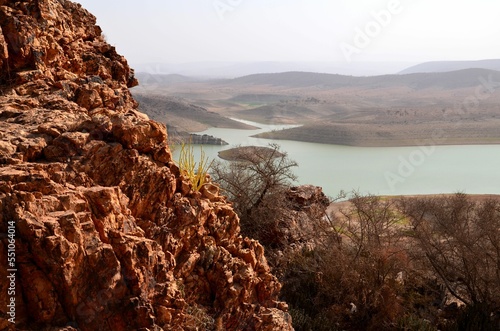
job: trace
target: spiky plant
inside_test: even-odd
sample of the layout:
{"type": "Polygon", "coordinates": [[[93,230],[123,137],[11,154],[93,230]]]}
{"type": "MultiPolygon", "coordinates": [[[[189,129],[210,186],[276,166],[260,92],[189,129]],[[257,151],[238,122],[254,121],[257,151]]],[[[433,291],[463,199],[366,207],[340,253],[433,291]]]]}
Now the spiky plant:
{"type": "Polygon", "coordinates": [[[213,162],[209,160],[202,148],[200,150],[200,161],[198,162],[195,161],[194,153],[194,149],[193,145],[182,143],[181,148],[178,164],[182,174],[188,178],[192,185],[192,190],[199,191],[201,187],[205,184],[206,180],[207,174],[213,162]]]}

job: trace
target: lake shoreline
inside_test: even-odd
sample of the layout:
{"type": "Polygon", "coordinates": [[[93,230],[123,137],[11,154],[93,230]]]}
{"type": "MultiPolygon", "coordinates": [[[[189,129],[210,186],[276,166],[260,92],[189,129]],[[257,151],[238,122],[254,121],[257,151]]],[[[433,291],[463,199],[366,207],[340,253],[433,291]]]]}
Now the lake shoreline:
{"type": "Polygon", "coordinates": [[[354,143],[346,143],[341,140],[310,139],[301,139],[300,137],[290,138],[284,138],[263,134],[253,135],[252,137],[270,140],[283,141],[292,141],[308,143],[314,143],[328,145],[333,145],[351,147],[370,147],[379,148],[402,147],[436,146],[458,146],[465,145],[469,146],[490,145],[500,145],[500,138],[494,141],[478,140],[474,141],[468,140],[464,141],[456,139],[445,142],[437,142],[431,139],[422,139],[418,142],[409,142],[405,140],[398,140],[382,141],[378,142],[370,141],[354,143]]]}
{"type": "Polygon", "coordinates": [[[228,147],[203,145],[203,149],[210,158],[217,159],[219,151],[240,146],[268,146],[272,143],[277,143],[290,159],[298,163],[298,167],[294,171],[298,178],[296,185],[309,184],[322,187],[325,194],[336,198],[341,191],[348,192],[357,191],[362,194],[387,195],[436,194],[462,192],[470,194],[500,194],[500,174],[498,170],[500,166],[500,144],[465,145],[439,146],[439,145],[396,147],[355,147],[344,145],[313,143],[289,140],[273,140],[251,137],[262,132],[278,132],[287,125],[272,125],[246,121],[255,126],[260,126],[259,130],[241,130],[213,128],[201,133],[219,137],[228,142],[228,147]]]}
{"type": "Polygon", "coordinates": [[[497,132],[497,128],[487,127],[482,130],[473,130],[469,127],[465,128],[450,125],[446,126],[435,125],[427,127],[424,125],[414,126],[410,128],[398,125],[382,127],[376,125],[324,124],[308,125],[277,131],[265,132],[254,135],[252,137],[273,140],[287,140],[300,142],[357,147],[397,147],[430,146],[475,145],[500,145],[500,137],[497,132]]]}

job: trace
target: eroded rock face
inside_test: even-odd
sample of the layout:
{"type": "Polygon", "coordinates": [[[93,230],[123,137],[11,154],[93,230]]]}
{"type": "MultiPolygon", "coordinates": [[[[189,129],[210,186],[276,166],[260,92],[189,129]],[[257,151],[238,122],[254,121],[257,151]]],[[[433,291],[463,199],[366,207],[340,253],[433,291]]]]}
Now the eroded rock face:
{"type": "Polygon", "coordinates": [[[318,243],[324,230],[331,226],[326,216],[328,208],[331,202],[329,198],[325,196],[321,187],[310,185],[304,185],[288,188],[284,194],[286,198],[281,216],[274,227],[276,230],[275,237],[275,242],[267,242],[269,248],[266,253],[268,258],[268,262],[275,268],[280,269],[280,264],[290,262],[282,258],[288,256],[283,252],[299,251],[306,247],[310,248],[315,247],[318,243]]]}
{"type": "Polygon", "coordinates": [[[280,284],[270,271],[259,242],[240,237],[238,218],[231,207],[211,183],[199,192],[192,192],[174,163],[167,145],[165,127],[139,113],[128,89],[137,83],[124,58],[105,42],[93,16],[77,4],[64,0],[43,0],[21,1],[0,0],[0,234],[0,257],[3,261],[0,274],[0,330],[15,330],[7,311],[9,282],[7,269],[15,269],[16,327],[31,330],[292,330],[285,304],[277,301],[280,284]],[[15,228],[15,266],[4,267],[9,251],[8,232],[15,228]]]}
{"type": "Polygon", "coordinates": [[[285,215],[285,220],[282,227],[283,235],[282,237],[287,239],[288,246],[291,246],[302,243],[313,243],[317,238],[318,228],[327,226],[324,220],[328,206],[330,205],[330,201],[323,192],[321,187],[310,185],[304,185],[296,187],[291,187],[286,193],[289,209],[285,215]]]}

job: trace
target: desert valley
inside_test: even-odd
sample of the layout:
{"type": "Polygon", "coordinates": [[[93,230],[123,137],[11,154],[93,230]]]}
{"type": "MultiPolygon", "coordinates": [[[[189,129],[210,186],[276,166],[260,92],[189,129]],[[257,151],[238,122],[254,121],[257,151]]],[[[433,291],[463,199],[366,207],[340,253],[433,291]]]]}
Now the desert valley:
{"type": "Polygon", "coordinates": [[[365,193],[393,195],[410,194],[453,193],[459,191],[470,193],[497,193],[500,181],[497,174],[500,137],[500,81],[499,60],[455,63],[446,62],[422,64],[392,75],[358,77],[304,72],[289,72],[270,74],[257,74],[231,79],[197,79],[179,75],[137,74],[142,84],[132,90],[142,110],[154,119],[165,123],[168,127],[171,139],[191,137],[188,133],[199,133],[218,138],[216,146],[205,145],[204,150],[216,160],[218,151],[239,145],[266,145],[272,142],[279,143],[298,163],[299,183],[321,185],[330,196],[335,196],[342,190],[359,190],[365,193]],[[227,140],[228,147],[219,146],[220,139],[227,140]]]}

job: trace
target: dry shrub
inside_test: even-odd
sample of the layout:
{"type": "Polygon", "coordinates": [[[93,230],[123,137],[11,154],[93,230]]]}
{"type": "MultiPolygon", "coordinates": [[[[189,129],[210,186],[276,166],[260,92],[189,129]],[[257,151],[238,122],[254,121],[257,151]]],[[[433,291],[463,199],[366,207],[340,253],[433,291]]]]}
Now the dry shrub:
{"type": "Polygon", "coordinates": [[[465,308],[456,321],[456,328],[462,330],[481,330],[500,329],[500,201],[492,199],[474,199],[464,194],[459,193],[452,196],[433,197],[422,199],[406,199],[401,202],[402,208],[409,217],[413,226],[415,237],[428,262],[428,269],[432,270],[453,297],[465,304],[465,308]]]}
{"type": "Polygon", "coordinates": [[[216,329],[215,324],[215,320],[208,312],[205,307],[194,305],[187,307],[186,312],[186,317],[185,326],[184,326],[186,330],[199,331],[210,331],[216,329]]]}
{"type": "Polygon", "coordinates": [[[297,166],[297,163],[289,159],[286,153],[281,151],[279,145],[271,144],[269,149],[256,149],[240,148],[236,161],[215,163],[212,168],[213,181],[218,183],[223,191],[234,205],[235,211],[239,214],[242,233],[246,236],[259,240],[266,247],[271,248],[282,247],[285,243],[279,234],[281,225],[282,215],[290,208],[285,193],[289,186],[297,178],[293,173],[292,168],[297,166]]]}
{"type": "Polygon", "coordinates": [[[404,217],[397,209],[393,201],[371,196],[361,196],[356,193],[351,200],[351,207],[340,212],[340,216],[332,217],[330,229],[324,232],[320,244],[310,249],[304,248],[291,254],[283,279],[282,297],[289,303],[296,318],[295,326],[296,330],[315,330],[319,324],[332,329],[367,330],[385,330],[398,329],[401,321],[411,316],[413,320],[423,320],[422,314],[410,314],[418,304],[430,306],[442,293],[438,291],[426,293],[420,289],[427,287],[424,278],[416,276],[408,250],[407,228],[404,217]],[[411,273],[412,282],[408,282],[411,273]]]}
{"type": "Polygon", "coordinates": [[[389,199],[355,194],[350,201],[350,207],[337,213],[330,220],[330,228],[319,235],[318,245],[293,252],[288,256],[288,263],[283,274],[282,298],[290,304],[296,330],[423,330],[500,330],[500,201],[492,199],[478,199],[462,194],[425,198],[389,199]],[[453,298],[463,303],[462,307],[450,302],[453,298]]]}

